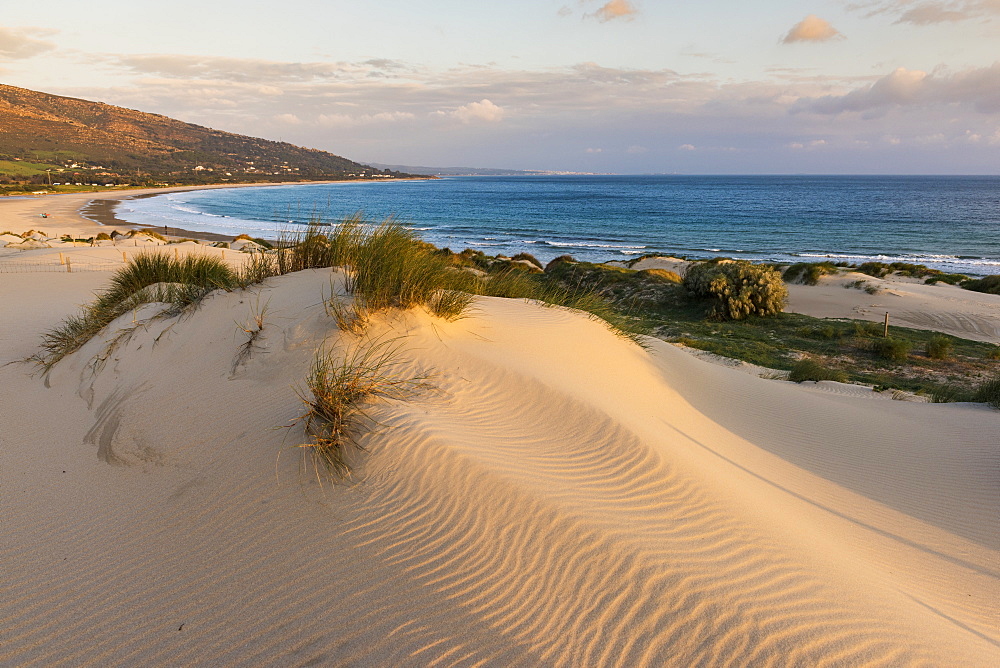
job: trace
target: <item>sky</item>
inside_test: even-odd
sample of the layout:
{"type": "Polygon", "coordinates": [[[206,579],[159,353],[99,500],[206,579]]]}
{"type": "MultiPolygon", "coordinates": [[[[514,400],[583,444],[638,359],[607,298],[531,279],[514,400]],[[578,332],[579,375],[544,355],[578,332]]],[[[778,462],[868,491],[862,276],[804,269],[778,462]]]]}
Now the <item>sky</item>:
{"type": "Polygon", "coordinates": [[[362,162],[606,173],[779,174],[1000,174],[1000,0],[521,0],[241,1],[48,0],[43,4],[0,0],[0,82],[34,90],[100,101],[229,131],[326,150],[362,162]]]}

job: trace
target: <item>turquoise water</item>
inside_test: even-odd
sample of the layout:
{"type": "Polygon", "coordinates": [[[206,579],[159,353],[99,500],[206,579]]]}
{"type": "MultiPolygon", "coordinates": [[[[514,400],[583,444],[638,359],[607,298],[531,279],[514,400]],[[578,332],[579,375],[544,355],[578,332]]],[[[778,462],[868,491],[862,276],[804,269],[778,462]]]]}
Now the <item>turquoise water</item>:
{"type": "Polygon", "coordinates": [[[394,216],[418,230],[426,241],[455,250],[475,248],[491,254],[527,251],[544,261],[565,253],[590,261],[622,260],[649,252],[699,257],[725,256],[768,261],[832,259],[859,262],[870,260],[915,262],[950,271],[978,274],[1000,273],[1000,177],[750,176],[541,176],[533,177],[454,177],[437,180],[376,183],[313,184],[179,192],[123,202],[117,216],[132,222],[235,235],[245,233],[270,239],[318,219],[330,223],[361,210],[372,219],[394,216]]]}

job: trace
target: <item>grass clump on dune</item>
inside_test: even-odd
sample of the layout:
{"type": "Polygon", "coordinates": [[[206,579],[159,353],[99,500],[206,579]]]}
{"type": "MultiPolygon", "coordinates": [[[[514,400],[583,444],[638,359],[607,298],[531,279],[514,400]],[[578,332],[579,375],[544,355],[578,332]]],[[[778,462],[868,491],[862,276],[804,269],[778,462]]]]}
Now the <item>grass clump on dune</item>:
{"type": "Polygon", "coordinates": [[[847,382],[847,376],[844,372],[824,366],[816,360],[809,358],[803,358],[794,364],[789,373],[788,379],[793,382],[800,383],[804,381],[828,381],[847,382]]]}
{"type": "Polygon", "coordinates": [[[829,261],[814,263],[805,262],[792,264],[786,269],[783,275],[784,281],[788,283],[800,283],[812,286],[817,285],[820,278],[825,275],[837,273],[838,269],[835,264],[829,261]]]}
{"type": "Polygon", "coordinates": [[[985,382],[978,387],[972,401],[987,403],[1000,410],[1000,376],[990,380],[985,382]]]}
{"type": "Polygon", "coordinates": [[[146,303],[163,302],[171,304],[176,311],[197,302],[214,289],[231,289],[239,285],[239,276],[221,260],[212,256],[187,256],[179,261],[167,253],[139,253],[113,275],[110,286],[100,294],[94,302],[84,306],[80,315],[71,316],[42,336],[42,349],[33,359],[47,370],[67,355],[77,350],[119,316],[146,303]]]}
{"type": "Polygon", "coordinates": [[[310,441],[301,445],[308,454],[318,479],[322,474],[338,477],[349,475],[351,469],[348,459],[348,451],[351,446],[363,449],[359,442],[360,436],[373,430],[378,425],[367,412],[373,401],[380,399],[405,399],[421,386],[423,379],[402,377],[393,369],[399,346],[394,340],[387,340],[347,350],[340,354],[322,347],[317,353],[306,381],[308,394],[299,392],[306,411],[294,422],[304,422],[304,430],[310,441]]]}
{"type": "Polygon", "coordinates": [[[979,279],[968,281],[962,284],[963,288],[974,291],[990,294],[1000,294],[1000,275],[991,275],[979,279]]]}

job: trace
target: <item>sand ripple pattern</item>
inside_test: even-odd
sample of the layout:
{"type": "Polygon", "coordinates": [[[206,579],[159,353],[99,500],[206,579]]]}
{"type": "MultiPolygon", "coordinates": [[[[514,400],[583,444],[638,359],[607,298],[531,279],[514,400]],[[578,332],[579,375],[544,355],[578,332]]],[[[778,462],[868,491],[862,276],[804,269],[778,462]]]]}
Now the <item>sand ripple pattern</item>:
{"type": "MultiPolygon", "coordinates": [[[[926,520],[906,512],[926,505],[889,504],[837,472],[836,454],[822,454],[837,438],[836,418],[864,399],[817,394],[702,363],[664,345],[647,354],[579,315],[525,304],[483,299],[474,317],[447,325],[415,313],[385,323],[385,334],[407,334],[403,365],[417,375],[433,370],[434,390],[377,409],[382,429],[367,440],[361,483],[321,488],[299,470],[296,429],[283,429],[300,411],[292,388],[304,378],[314,350],[333,330],[316,303],[330,274],[317,271],[283,277],[261,292],[272,308],[258,353],[233,375],[234,323],[244,320],[253,295],[216,295],[192,316],[138,331],[96,375],[88,362],[99,342],[55,369],[45,385],[16,365],[0,368],[7,411],[0,443],[0,665],[75,666],[193,665],[652,666],[996,665],[999,656],[997,555],[968,523],[959,535],[944,530],[949,513],[926,520]],[[824,436],[776,413],[760,418],[775,427],[723,420],[700,404],[711,395],[736,407],[747,386],[766,396],[749,403],[803,411],[835,433],[824,436]],[[38,420],[41,405],[60,406],[62,420],[38,420]]],[[[966,411],[971,453],[995,434],[992,413],[966,411]]],[[[877,401],[898,420],[920,420],[919,406],[877,401]]],[[[966,499],[990,504],[989,478],[975,478],[966,499]]]]}

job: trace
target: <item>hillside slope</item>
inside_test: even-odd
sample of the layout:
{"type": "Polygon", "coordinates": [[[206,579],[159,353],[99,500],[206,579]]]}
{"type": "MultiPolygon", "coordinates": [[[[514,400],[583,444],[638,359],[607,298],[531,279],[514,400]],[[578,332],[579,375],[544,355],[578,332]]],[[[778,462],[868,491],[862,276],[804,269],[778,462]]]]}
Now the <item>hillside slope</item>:
{"type": "MultiPolygon", "coordinates": [[[[388,173],[324,151],[206,128],[167,117],[85,100],[53,95],[0,84],[0,161],[29,162],[51,166],[54,178],[60,174],[98,173],[105,177],[129,177],[133,180],[144,175],[183,181],[257,180],[345,178],[367,178],[388,173]]],[[[0,164],[0,174],[14,175],[14,170],[0,164]]]]}

